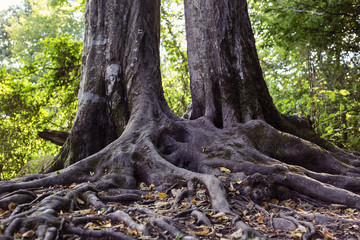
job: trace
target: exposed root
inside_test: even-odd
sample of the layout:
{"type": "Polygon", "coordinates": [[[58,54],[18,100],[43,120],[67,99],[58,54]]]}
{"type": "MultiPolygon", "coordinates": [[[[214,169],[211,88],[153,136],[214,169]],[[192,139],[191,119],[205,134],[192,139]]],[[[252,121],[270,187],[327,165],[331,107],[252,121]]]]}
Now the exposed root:
{"type": "MultiPolygon", "coordinates": [[[[192,121],[167,121],[162,128],[153,128],[160,123],[153,122],[138,128],[131,128],[117,140],[99,152],[63,170],[52,173],[27,176],[0,184],[0,208],[5,210],[1,224],[3,230],[2,239],[31,235],[30,230],[34,230],[33,236],[48,239],[54,239],[67,235],[88,238],[106,237],[111,238],[133,239],[141,236],[156,237],[172,239],[182,237],[186,239],[202,236],[217,238],[221,236],[248,238],[260,238],[273,236],[262,229],[253,227],[247,218],[249,210],[264,217],[260,220],[266,222],[269,229],[281,229],[285,231],[300,231],[304,239],[310,239],[319,232],[314,224],[310,223],[306,214],[298,211],[288,211],[287,207],[274,207],[279,211],[287,211],[291,213],[279,214],[271,210],[264,202],[270,202],[274,199],[281,201],[288,199],[305,199],[301,196],[315,198],[307,201],[311,204],[319,202],[341,204],[349,208],[360,209],[360,174],[360,168],[351,164],[358,162],[360,157],[340,151],[334,153],[326,151],[311,143],[278,131],[261,121],[253,121],[237,126],[232,129],[216,129],[205,118],[192,121]],[[226,220],[224,230],[217,229],[219,223],[226,220]],[[159,211],[148,210],[145,206],[152,206],[159,211]],[[265,134],[265,138],[261,138],[257,133],[265,134]],[[99,230],[100,226],[110,230],[99,230]],[[168,202],[164,202],[161,198],[166,198],[168,202]],[[325,174],[321,171],[323,165],[325,174]]],[[[359,223],[345,219],[344,224],[359,223]]],[[[324,221],[329,219],[318,217],[324,221]]]]}

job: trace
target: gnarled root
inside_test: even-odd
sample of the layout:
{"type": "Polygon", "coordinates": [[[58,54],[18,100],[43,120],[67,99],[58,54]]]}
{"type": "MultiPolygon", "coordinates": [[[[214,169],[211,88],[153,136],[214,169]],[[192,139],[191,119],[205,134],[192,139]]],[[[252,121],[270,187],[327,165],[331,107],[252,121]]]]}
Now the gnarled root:
{"type": "Polygon", "coordinates": [[[281,228],[286,239],[294,230],[306,239],[317,234],[324,234],[331,230],[317,229],[307,218],[310,212],[292,209],[291,215],[278,213],[286,210],[286,205],[270,208],[269,202],[279,201],[282,205],[291,199],[298,204],[307,201],[309,205],[316,205],[313,209],[322,207],[331,202],[347,207],[360,209],[360,196],[355,193],[360,192],[359,168],[351,163],[359,162],[359,157],[345,152],[328,152],[309,142],[278,131],[261,121],[251,121],[245,124],[226,129],[217,129],[204,118],[191,121],[166,121],[162,123],[149,122],[149,125],[131,128],[117,140],[99,152],[65,169],[53,173],[28,176],[0,183],[0,207],[6,211],[2,215],[2,238],[8,238],[34,236],[46,239],[55,239],[61,236],[77,236],[85,238],[95,238],[101,235],[110,238],[134,239],[140,236],[191,239],[202,236],[209,237],[235,237],[240,238],[272,236],[277,229],[281,228]],[[259,223],[265,226],[254,225],[254,218],[259,223]]]}

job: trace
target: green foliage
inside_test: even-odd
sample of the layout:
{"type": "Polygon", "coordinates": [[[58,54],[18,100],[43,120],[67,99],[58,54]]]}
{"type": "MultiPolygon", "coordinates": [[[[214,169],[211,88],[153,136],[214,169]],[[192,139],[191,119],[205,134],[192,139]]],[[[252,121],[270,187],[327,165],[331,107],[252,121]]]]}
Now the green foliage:
{"type": "Polygon", "coordinates": [[[191,103],[188,68],[186,49],[183,7],[182,6],[182,1],[163,0],[161,8],[162,15],[161,16],[161,66],[164,94],[170,108],[179,116],[183,115],[186,110],[187,106],[191,103]]]}
{"type": "Polygon", "coordinates": [[[360,24],[358,17],[360,13],[358,0],[329,1],[311,0],[290,1],[286,0],[272,0],[268,1],[250,0],[251,17],[256,36],[259,55],[266,80],[276,105],[281,112],[289,114],[297,113],[310,116],[319,135],[333,142],[339,146],[354,150],[360,151],[360,96],[359,91],[360,67],[359,42],[360,24]]]}
{"type": "MultiPolygon", "coordinates": [[[[48,5],[46,1],[28,1],[25,8],[17,8],[15,12],[19,19],[15,22],[15,17],[4,14],[7,25],[3,28],[4,32],[3,38],[7,40],[7,46],[0,49],[7,54],[2,54],[0,61],[2,65],[0,75],[0,166],[2,170],[1,177],[6,179],[14,177],[24,164],[31,159],[38,158],[42,155],[55,155],[60,148],[39,138],[36,133],[46,128],[56,130],[69,131],[75,114],[77,102],[77,93],[79,85],[81,53],[82,43],[77,40],[82,33],[70,28],[74,27],[76,20],[64,16],[71,10],[71,6],[63,6],[59,9],[48,5]]],[[[78,20],[78,28],[82,28],[78,20]]]]}

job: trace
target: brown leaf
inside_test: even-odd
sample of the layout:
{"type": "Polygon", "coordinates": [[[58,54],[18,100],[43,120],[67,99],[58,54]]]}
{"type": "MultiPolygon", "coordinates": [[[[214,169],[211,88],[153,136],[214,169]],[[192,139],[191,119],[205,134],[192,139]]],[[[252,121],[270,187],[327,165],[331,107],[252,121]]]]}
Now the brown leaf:
{"type": "Polygon", "coordinates": [[[141,198],[148,199],[154,199],[155,198],[151,193],[147,193],[149,194],[143,195],[142,194],[141,198]]]}
{"type": "Polygon", "coordinates": [[[80,204],[84,205],[86,203],[84,201],[79,198],[76,198],[77,202],[80,204]]]}
{"type": "Polygon", "coordinates": [[[22,238],[30,238],[34,236],[36,232],[34,230],[30,230],[22,234],[22,238]]]}
{"type": "Polygon", "coordinates": [[[207,236],[205,235],[209,234],[211,228],[209,227],[202,226],[201,228],[203,228],[203,231],[197,232],[195,232],[196,235],[201,236],[207,236]]]}
{"type": "Polygon", "coordinates": [[[230,183],[230,187],[228,188],[230,192],[231,190],[232,192],[235,191],[236,191],[236,190],[231,182],[230,183]]]}
{"type": "Polygon", "coordinates": [[[92,222],[88,222],[84,227],[86,229],[93,230],[101,228],[100,227],[96,225],[96,224],[92,222]]]}
{"type": "Polygon", "coordinates": [[[9,211],[10,210],[14,210],[17,206],[17,204],[13,202],[10,202],[8,206],[9,211]]]}

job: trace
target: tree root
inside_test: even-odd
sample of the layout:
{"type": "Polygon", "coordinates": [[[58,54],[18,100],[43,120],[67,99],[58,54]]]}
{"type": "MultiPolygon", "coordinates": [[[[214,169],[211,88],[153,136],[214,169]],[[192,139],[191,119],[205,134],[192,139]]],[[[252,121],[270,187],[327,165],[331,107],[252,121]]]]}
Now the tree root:
{"type": "MultiPolygon", "coordinates": [[[[318,201],[338,203],[348,207],[360,209],[360,189],[359,168],[350,164],[360,160],[357,156],[339,151],[332,153],[324,150],[311,143],[278,131],[261,121],[254,121],[229,129],[216,129],[205,119],[198,119],[193,121],[165,122],[162,128],[155,128],[156,122],[129,130],[118,139],[99,152],[63,170],[54,173],[33,175],[0,183],[0,207],[5,210],[10,207],[1,223],[4,239],[22,235],[34,228],[36,237],[52,239],[69,234],[87,238],[101,237],[131,239],[141,236],[172,238],[183,236],[183,239],[191,239],[198,235],[216,234],[216,219],[229,219],[228,229],[244,239],[251,237],[262,238],[267,234],[251,226],[242,212],[249,210],[249,202],[254,201],[250,210],[267,217],[270,227],[284,219],[307,229],[303,234],[304,239],[309,238],[317,232],[314,226],[306,221],[301,221],[282,216],[270,217],[273,213],[260,205],[273,200],[299,199],[303,196],[314,198],[318,201]],[[143,204],[164,210],[168,216],[137,206],[143,204]],[[170,209],[165,208],[170,205],[161,203],[161,197],[171,197],[170,209]],[[96,224],[105,225],[107,220],[111,230],[99,230],[96,224]],[[183,191],[174,198],[171,193],[176,186],[183,191]],[[200,227],[204,227],[204,231],[186,231],[190,227],[200,227]],[[235,196],[242,196],[245,200],[227,201],[235,196]],[[81,213],[88,208],[94,216],[81,213]],[[80,216],[67,217],[81,211],[80,216]],[[266,138],[258,137],[257,132],[264,134],[266,138]],[[203,208],[211,202],[211,208],[203,208]],[[189,183],[184,189],[183,181],[189,183]],[[320,173],[323,165],[325,173],[320,173]],[[113,228],[119,223],[120,228],[113,228]]],[[[306,215],[296,214],[304,219],[306,215]]]]}

